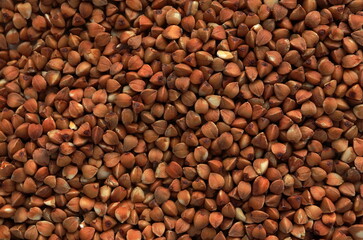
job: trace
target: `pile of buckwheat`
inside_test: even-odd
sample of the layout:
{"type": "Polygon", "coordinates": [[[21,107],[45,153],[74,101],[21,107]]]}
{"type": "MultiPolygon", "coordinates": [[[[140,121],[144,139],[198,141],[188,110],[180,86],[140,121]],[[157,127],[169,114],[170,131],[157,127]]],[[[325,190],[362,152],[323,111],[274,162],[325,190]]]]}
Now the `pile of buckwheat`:
{"type": "Polygon", "coordinates": [[[0,0],[0,239],[57,240],[277,240],[319,239],[338,240],[363,240],[363,0],[91,0],[0,0]]]}

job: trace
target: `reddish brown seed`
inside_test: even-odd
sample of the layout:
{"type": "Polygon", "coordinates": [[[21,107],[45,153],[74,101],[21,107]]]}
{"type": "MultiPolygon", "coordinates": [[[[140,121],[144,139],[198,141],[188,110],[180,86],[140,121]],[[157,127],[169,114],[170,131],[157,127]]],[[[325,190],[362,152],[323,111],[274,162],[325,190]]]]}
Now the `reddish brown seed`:
{"type": "Polygon", "coordinates": [[[252,188],[252,194],[255,195],[260,195],[266,192],[269,187],[269,181],[265,178],[261,176],[259,176],[254,180],[252,188]]]}
{"type": "Polygon", "coordinates": [[[270,41],[271,41],[272,37],[272,34],[268,31],[264,29],[263,29],[259,31],[258,30],[256,37],[256,45],[258,46],[262,46],[266,44],[270,41]]]}

